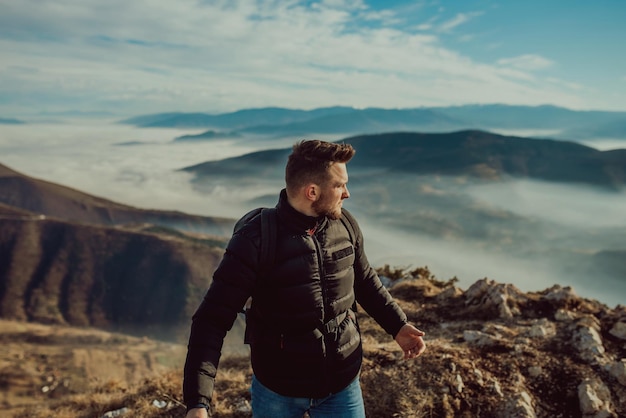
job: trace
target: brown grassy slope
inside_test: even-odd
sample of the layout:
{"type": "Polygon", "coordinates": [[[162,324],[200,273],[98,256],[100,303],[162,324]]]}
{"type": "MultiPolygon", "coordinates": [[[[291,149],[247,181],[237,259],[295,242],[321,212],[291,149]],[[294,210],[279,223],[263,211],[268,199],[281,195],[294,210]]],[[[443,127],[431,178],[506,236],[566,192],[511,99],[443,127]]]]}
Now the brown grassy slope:
{"type": "Polygon", "coordinates": [[[206,290],[223,250],[199,240],[112,228],[77,224],[48,219],[0,219],[0,317],[49,323],[64,323],[83,326],[116,327],[134,326],[138,328],[172,326],[186,323],[206,290]]]}
{"type": "MultiPolygon", "coordinates": [[[[145,380],[165,373],[173,368],[180,369],[184,361],[185,347],[179,344],[174,344],[93,329],[0,320],[0,343],[3,348],[0,352],[0,410],[9,411],[20,406],[43,404],[87,392],[91,393],[100,402],[105,399],[105,395],[96,395],[107,390],[125,391],[131,386],[140,384],[145,380]]],[[[59,416],[55,413],[49,416],[59,416]]],[[[7,416],[1,412],[0,416],[7,416]]]]}
{"type": "MultiPolygon", "coordinates": [[[[556,286],[545,291],[524,294],[512,286],[481,280],[464,292],[448,283],[441,283],[421,277],[399,283],[392,288],[392,293],[412,320],[427,332],[427,352],[417,360],[403,361],[395,344],[361,309],[359,316],[366,355],[361,378],[368,417],[551,417],[581,417],[580,386],[587,379],[603,383],[608,394],[599,392],[597,407],[608,412],[602,416],[612,417],[626,416],[626,388],[607,367],[626,357],[626,343],[609,332],[619,322],[626,322],[626,307],[620,306],[612,310],[597,302],[579,298],[568,289],[556,286]],[[598,328],[604,353],[586,352],[584,341],[578,338],[580,329],[586,329],[589,324],[598,328]],[[468,335],[481,331],[483,341],[473,341],[468,335]]],[[[126,416],[159,417],[183,417],[185,408],[181,405],[181,371],[176,370],[156,380],[147,380],[126,390],[104,386],[86,393],[66,397],[38,408],[32,407],[18,411],[32,417],[90,417],[124,407],[129,409],[126,416]],[[154,399],[164,401],[164,409],[152,405],[154,399]]],[[[220,365],[215,395],[216,417],[250,417],[248,383],[251,372],[246,357],[237,357],[225,361],[220,365]]]]}
{"type": "Polygon", "coordinates": [[[228,235],[232,230],[233,220],[222,218],[191,215],[175,211],[165,211],[141,209],[93,196],[68,187],[30,177],[20,173],[0,164],[0,203],[36,213],[70,221],[106,225],[110,225],[134,223],[151,223],[189,231],[218,235],[228,235]]]}

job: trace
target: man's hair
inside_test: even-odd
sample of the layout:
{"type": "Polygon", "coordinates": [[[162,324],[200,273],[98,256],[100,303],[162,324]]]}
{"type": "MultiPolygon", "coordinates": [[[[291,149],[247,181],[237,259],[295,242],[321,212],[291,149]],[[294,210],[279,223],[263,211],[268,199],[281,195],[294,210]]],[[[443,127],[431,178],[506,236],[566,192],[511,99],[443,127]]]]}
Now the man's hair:
{"type": "Polygon", "coordinates": [[[348,163],[355,153],[354,148],[349,144],[341,144],[333,143],[317,140],[307,140],[298,142],[294,144],[292,152],[288,158],[285,172],[285,176],[287,191],[292,193],[312,182],[319,185],[324,185],[329,179],[328,169],[334,163],[348,163]]]}

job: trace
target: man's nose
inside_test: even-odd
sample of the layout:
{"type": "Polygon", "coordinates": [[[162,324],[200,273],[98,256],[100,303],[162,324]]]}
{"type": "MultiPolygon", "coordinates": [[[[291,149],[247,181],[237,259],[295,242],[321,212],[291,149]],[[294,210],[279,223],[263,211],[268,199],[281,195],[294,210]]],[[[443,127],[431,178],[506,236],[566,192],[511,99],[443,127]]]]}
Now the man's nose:
{"type": "Polygon", "coordinates": [[[342,199],[346,199],[350,197],[350,194],[348,189],[347,186],[344,186],[344,190],[342,195],[342,199]]]}

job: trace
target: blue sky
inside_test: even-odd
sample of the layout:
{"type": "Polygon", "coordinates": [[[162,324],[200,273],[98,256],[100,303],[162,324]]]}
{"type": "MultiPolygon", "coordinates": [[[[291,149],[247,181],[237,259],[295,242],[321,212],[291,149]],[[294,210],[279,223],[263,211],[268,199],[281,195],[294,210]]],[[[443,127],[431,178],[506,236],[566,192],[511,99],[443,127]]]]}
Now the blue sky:
{"type": "Polygon", "coordinates": [[[337,0],[307,1],[277,0],[105,0],[0,0],[0,117],[32,117],[72,111],[105,112],[120,116],[170,111],[226,112],[244,108],[274,106],[308,109],[336,105],[395,108],[491,103],[532,105],[551,104],[574,109],[626,110],[626,1],[620,0],[500,0],[427,1],[337,0]]]}

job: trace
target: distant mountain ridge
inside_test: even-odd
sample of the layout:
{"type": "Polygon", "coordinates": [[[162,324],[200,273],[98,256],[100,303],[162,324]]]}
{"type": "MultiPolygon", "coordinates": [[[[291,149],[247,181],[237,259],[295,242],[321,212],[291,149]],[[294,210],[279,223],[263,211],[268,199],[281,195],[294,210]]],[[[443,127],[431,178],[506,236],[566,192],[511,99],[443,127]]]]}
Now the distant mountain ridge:
{"type": "Polygon", "coordinates": [[[291,123],[325,116],[329,114],[337,114],[351,112],[352,108],[336,106],[336,107],[321,108],[310,110],[303,110],[272,107],[256,109],[245,109],[228,113],[214,115],[203,113],[190,113],[176,112],[138,116],[120,121],[120,123],[146,127],[208,127],[234,129],[241,129],[246,127],[270,123],[274,124],[291,123]]]}
{"type": "Polygon", "coordinates": [[[24,121],[13,118],[4,118],[0,117],[0,124],[22,124],[26,123],[24,121]]]}
{"type": "Polygon", "coordinates": [[[494,104],[441,107],[429,107],[398,109],[370,108],[359,109],[339,106],[307,110],[298,110],[283,108],[270,108],[248,109],[222,114],[192,113],[168,113],[138,116],[119,122],[143,127],[209,128],[247,133],[280,135],[325,133],[340,134],[350,133],[355,134],[378,133],[406,130],[415,130],[425,132],[437,132],[468,129],[488,130],[492,129],[515,130],[554,130],[554,137],[567,138],[595,137],[609,132],[616,138],[626,138],[626,131],[623,127],[626,112],[594,111],[579,111],[547,105],[541,106],[515,106],[494,104]]]}
{"type": "MultiPolygon", "coordinates": [[[[352,170],[370,170],[375,169],[422,174],[468,176],[486,179],[497,179],[507,176],[573,183],[583,183],[611,188],[622,188],[626,181],[626,150],[602,151],[572,142],[543,139],[536,139],[499,135],[482,131],[460,131],[452,133],[433,133],[429,134],[402,132],[358,136],[346,138],[339,141],[354,145],[358,151],[350,164],[352,170]]],[[[282,176],[282,166],[291,149],[279,149],[257,152],[219,161],[211,161],[182,169],[194,173],[199,177],[222,176],[282,176]]]]}
{"type": "Polygon", "coordinates": [[[210,130],[200,134],[179,136],[174,139],[175,142],[184,142],[201,141],[215,139],[234,139],[241,138],[241,135],[235,132],[221,132],[210,130]]]}

